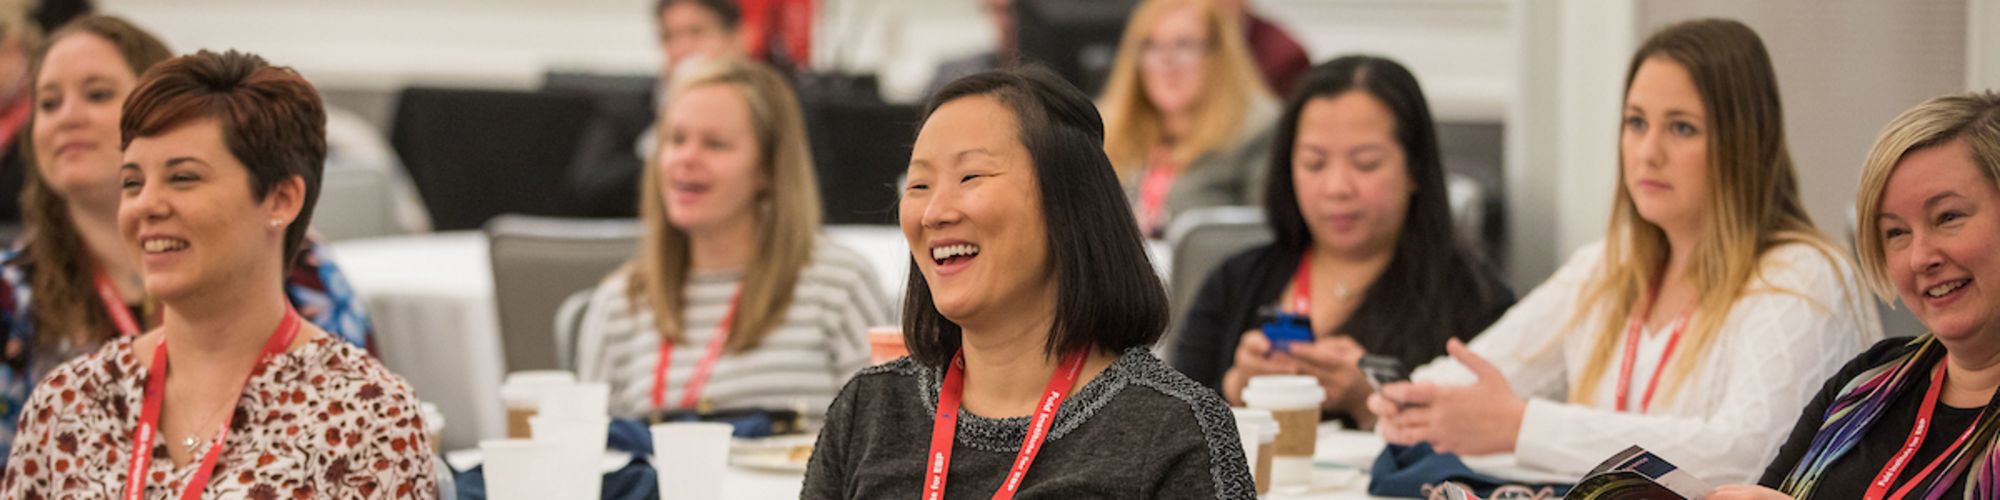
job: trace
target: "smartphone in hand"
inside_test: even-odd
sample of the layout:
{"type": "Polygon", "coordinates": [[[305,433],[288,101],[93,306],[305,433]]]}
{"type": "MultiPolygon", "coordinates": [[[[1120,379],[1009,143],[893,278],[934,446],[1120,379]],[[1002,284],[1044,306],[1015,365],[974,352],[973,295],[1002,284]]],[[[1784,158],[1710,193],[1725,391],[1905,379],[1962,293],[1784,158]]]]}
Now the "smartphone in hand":
{"type": "Polygon", "coordinates": [[[1399,359],[1389,356],[1377,354],[1369,354],[1363,356],[1358,365],[1372,388],[1379,393],[1385,385],[1397,382],[1405,382],[1409,380],[1409,374],[1407,369],[1399,359]]]}
{"type": "Polygon", "coordinates": [[[1295,343],[1311,343],[1314,339],[1313,330],[1308,316],[1293,314],[1281,311],[1266,310],[1262,315],[1264,320],[1261,327],[1261,331],[1269,342],[1273,353],[1288,353],[1291,345],[1295,343]]]}

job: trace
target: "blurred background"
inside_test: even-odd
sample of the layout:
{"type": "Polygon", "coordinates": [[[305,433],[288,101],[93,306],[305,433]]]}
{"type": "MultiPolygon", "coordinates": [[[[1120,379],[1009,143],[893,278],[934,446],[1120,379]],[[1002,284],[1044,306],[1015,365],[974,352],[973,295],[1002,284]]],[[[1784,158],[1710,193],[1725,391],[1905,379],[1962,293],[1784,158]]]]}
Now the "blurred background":
{"type": "MultiPolygon", "coordinates": [[[[1600,236],[1614,176],[1616,108],[1628,52],[1646,32],[1676,20],[1715,16],[1740,19],[1758,30],[1773,53],[1783,88],[1791,139],[1814,218],[1831,232],[1844,221],[1861,157],[1881,122],[1927,96],[2000,84],[2000,6],[1989,0],[1759,0],[1251,0],[1252,10],[1295,36],[1315,62],[1348,52],[1378,53],[1403,61],[1417,74],[1447,129],[1447,144],[1464,163],[1447,165],[1477,178],[1498,199],[1495,237],[1512,284],[1521,289],[1539,282],[1567,252],[1600,236]]],[[[651,0],[98,0],[98,9],[130,18],[166,38],[175,50],[238,48],[299,69],[320,87],[332,105],[349,110],[386,133],[395,129],[399,95],[410,87],[536,92],[569,75],[624,76],[642,82],[656,74],[662,57],[651,0]]],[[[895,104],[918,103],[940,62],[993,49],[997,34],[976,0],[818,0],[804,2],[770,1],[776,8],[810,8],[809,53],[801,57],[801,71],[865,80],[819,90],[895,104]]],[[[1106,65],[1124,18],[1090,19],[1129,10],[1131,0],[1019,1],[1020,20],[1057,37],[1099,66],[1106,65]]],[[[913,131],[893,123],[866,124],[881,141],[908,141],[913,131]]],[[[522,123],[548,129],[550,147],[563,145],[561,123],[522,123]]]]}
{"type": "MultiPolygon", "coordinates": [[[[125,17],[161,36],[178,52],[234,47],[295,68],[316,84],[336,112],[329,130],[333,161],[364,165],[373,174],[331,178],[316,222],[363,293],[385,337],[385,359],[459,420],[445,440],[461,446],[499,422],[491,395],[449,395],[450,388],[496,385],[502,368],[480,361],[525,338],[546,340],[554,299],[539,299],[537,311],[514,313],[506,280],[546,284],[544,275],[508,278],[497,215],[620,219],[634,214],[635,171],[643,153],[629,145],[652,120],[663,53],[653,0],[96,0],[96,10],[125,17]],[[488,333],[429,338],[420,329],[439,324],[488,333]],[[407,251],[394,245],[444,248],[412,269],[407,251]],[[422,353],[460,352],[473,361],[437,360],[422,353]],[[418,234],[447,235],[428,239],[381,240],[418,234]]],[[[1315,63],[1356,51],[1398,59],[1417,75],[1439,120],[1447,169],[1470,181],[1461,219],[1519,292],[1538,284],[1577,247],[1601,239],[1616,177],[1617,125],[1626,63],[1639,40],[1657,27],[1692,17],[1740,19],[1762,34],[1778,70],[1791,147],[1813,218],[1828,234],[1851,237],[1850,209],[1861,160],[1880,126],[1897,112],[1937,94],[2000,86],[2000,0],[1248,0],[1248,10],[1292,35],[1315,63]]],[[[905,166],[916,109],[943,63],[994,50],[1011,23],[1022,55],[1046,62],[1090,92],[1101,83],[1133,0],[742,0],[744,49],[791,72],[806,113],[832,234],[869,255],[895,286],[906,259],[893,225],[894,182],[905,166]]],[[[629,255],[630,227],[612,226],[594,251],[612,265],[629,255]]],[[[508,371],[541,367],[518,347],[504,354],[508,371]]],[[[1884,315],[1893,334],[1914,334],[1914,323],[1899,313],[1884,315]]],[[[589,267],[564,273],[586,286],[604,271],[589,267]]]]}

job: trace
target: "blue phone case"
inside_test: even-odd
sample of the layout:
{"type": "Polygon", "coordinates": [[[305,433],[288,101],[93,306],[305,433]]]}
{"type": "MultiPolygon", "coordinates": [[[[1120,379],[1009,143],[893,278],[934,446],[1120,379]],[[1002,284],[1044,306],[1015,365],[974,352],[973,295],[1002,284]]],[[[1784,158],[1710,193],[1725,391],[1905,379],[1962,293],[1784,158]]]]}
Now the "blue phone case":
{"type": "Polygon", "coordinates": [[[1271,345],[1272,352],[1289,352],[1290,344],[1302,342],[1311,343],[1314,339],[1309,319],[1299,315],[1280,313],[1274,315],[1273,319],[1262,326],[1262,331],[1271,345]]]}

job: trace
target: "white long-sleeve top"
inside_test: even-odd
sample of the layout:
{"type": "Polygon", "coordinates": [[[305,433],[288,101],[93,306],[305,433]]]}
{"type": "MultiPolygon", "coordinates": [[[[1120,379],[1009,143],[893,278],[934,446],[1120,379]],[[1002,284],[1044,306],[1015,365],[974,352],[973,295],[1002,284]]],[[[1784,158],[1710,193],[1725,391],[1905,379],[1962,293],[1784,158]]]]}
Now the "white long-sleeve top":
{"type": "MultiPolygon", "coordinates": [[[[1810,398],[1840,365],[1882,337],[1873,302],[1846,260],[1830,258],[1806,244],[1790,244],[1769,250],[1760,261],[1760,270],[1728,313],[1706,352],[1693,353],[1678,347],[1675,356],[1702,356],[1678,390],[1670,393],[1667,379],[1644,413],[1622,413],[1614,410],[1619,358],[1610,360],[1587,404],[1570,404],[1569,388],[1578,386],[1604,312],[1602,305],[1582,304],[1580,294],[1603,260],[1602,242],[1578,250],[1562,267],[1468,345],[1471,350],[1495,364],[1527,405],[1515,449],[1516,461],[1525,467],[1579,478],[1604,459],[1629,446],[1640,445],[1713,484],[1753,483],[1774,455],[1810,398]],[[1580,307],[1591,307],[1589,315],[1570,329],[1570,315],[1580,307]]],[[[1415,372],[1414,379],[1443,384],[1470,384],[1473,374],[1446,356],[1426,365],[1415,372]]],[[[1633,392],[1642,392],[1648,374],[1659,368],[1664,341],[1642,342],[1635,364],[1633,392]]]]}

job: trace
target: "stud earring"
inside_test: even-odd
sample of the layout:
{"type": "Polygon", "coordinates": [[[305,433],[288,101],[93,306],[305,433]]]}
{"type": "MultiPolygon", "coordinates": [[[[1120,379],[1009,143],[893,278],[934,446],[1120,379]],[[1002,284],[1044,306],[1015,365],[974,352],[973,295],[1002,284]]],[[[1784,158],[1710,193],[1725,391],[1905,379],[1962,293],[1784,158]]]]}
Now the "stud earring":
{"type": "Polygon", "coordinates": [[[270,221],[270,225],[273,229],[281,226],[284,220],[275,218],[270,221]]]}

